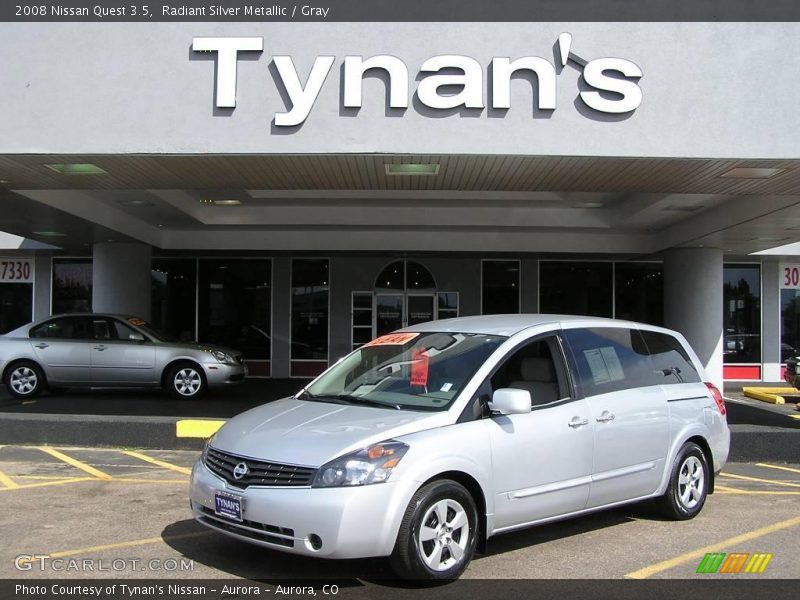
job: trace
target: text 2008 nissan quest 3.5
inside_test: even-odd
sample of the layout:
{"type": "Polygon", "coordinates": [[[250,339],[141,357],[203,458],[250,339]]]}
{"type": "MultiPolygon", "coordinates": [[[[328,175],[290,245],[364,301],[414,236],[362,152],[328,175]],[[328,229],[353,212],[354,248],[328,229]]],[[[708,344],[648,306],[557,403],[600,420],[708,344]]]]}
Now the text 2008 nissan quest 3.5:
{"type": "Polygon", "coordinates": [[[709,380],[693,350],[679,333],[661,328],[615,320],[547,315],[509,315],[459,318],[416,325],[376,339],[343,358],[295,396],[254,408],[228,421],[209,442],[192,471],[191,504],[195,518],[204,525],[240,539],[291,553],[329,558],[388,557],[399,576],[416,579],[457,578],[489,537],[519,528],[646,499],[656,499],[664,513],[674,519],[691,519],[700,512],[728,455],[730,437],[722,395],[709,380]]]}

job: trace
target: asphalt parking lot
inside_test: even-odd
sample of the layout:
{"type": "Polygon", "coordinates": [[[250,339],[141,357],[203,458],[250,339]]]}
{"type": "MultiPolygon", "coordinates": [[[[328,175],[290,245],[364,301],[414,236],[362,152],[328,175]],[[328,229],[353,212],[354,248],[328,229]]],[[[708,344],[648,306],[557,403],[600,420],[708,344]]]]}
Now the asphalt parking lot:
{"type": "MultiPolygon", "coordinates": [[[[188,474],[197,452],[33,446],[4,446],[0,448],[0,527],[4,542],[0,548],[0,578],[132,578],[163,577],[192,579],[241,578],[265,580],[298,578],[356,580],[367,585],[381,585],[392,576],[384,560],[326,561],[292,556],[242,543],[201,527],[191,519],[187,503],[188,474]]],[[[663,578],[676,579],[738,577],[733,575],[695,573],[706,552],[769,553],[772,557],[760,578],[797,578],[800,549],[800,464],[729,464],[717,481],[717,489],[698,518],[687,522],[663,521],[647,503],[501,536],[490,541],[487,553],[473,561],[463,577],[476,579],[585,578],[663,578]]]]}

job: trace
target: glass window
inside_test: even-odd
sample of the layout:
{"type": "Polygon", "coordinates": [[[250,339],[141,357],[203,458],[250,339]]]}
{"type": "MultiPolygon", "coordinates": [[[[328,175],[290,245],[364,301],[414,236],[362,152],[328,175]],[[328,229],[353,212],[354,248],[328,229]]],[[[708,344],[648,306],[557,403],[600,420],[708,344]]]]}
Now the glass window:
{"type": "Polygon", "coordinates": [[[383,269],[376,279],[375,286],[376,289],[388,289],[405,290],[405,261],[396,261],[383,269]]]}
{"type": "Polygon", "coordinates": [[[512,314],[520,312],[520,260],[483,260],[482,265],[482,314],[512,314]]]}
{"type": "Polygon", "coordinates": [[[436,285],[432,275],[428,269],[422,265],[416,262],[408,261],[406,264],[406,287],[410,290],[431,290],[435,289],[436,285]]]}
{"type": "Polygon", "coordinates": [[[540,312],[542,313],[612,317],[612,263],[596,262],[574,262],[540,261],[540,312]]]}
{"type": "Polygon", "coordinates": [[[32,318],[32,306],[33,284],[29,283],[2,283],[0,286],[0,334],[4,334],[30,322],[32,318]]]}
{"type": "Polygon", "coordinates": [[[295,360],[328,360],[329,284],[329,259],[292,259],[292,291],[291,358],[295,360]]]}
{"type": "Polygon", "coordinates": [[[506,338],[498,336],[458,333],[418,333],[386,336],[360,348],[332,368],[301,395],[299,399],[344,404],[370,405],[392,409],[425,410],[445,410],[472,378],[477,370],[506,338]]]}
{"type": "Polygon", "coordinates": [[[47,321],[31,329],[29,334],[31,338],[61,339],[68,340],[87,340],[92,339],[90,327],[90,319],[87,317],[63,317],[47,321]]]}
{"type": "Polygon", "coordinates": [[[647,263],[624,263],[618,262],[614,264],[615,290],[615,317],[655,325],[663,325],[663,264],[647,263]]]}
{"type": "Polygon", "coordinates": [[[761,350],[760,265],[748,265],[726,264],[724,270],[723,300],[724,304],[723,315],[724,332],[723,349],[724,363],[761,363],[761,350]]]}
{"type": "Polygon", "coordinates": [[[112,319],[112,326],[117,340],[125,341],[138,339],[142,338],[142,334],[136,331],[130,327],[115,319],[112,319]]]}
{"type": "Polygon", "coordinates": [[[576,366],[578,383],[584,395],[589,396],[627,389],[653,385],[657,383],[654,372],[654,367],[645,344],[638,330],[623,328],[564,329],[564,336],[568,343],[576,366]]]}
{"type": "Polygon", "coordinates": [[[53,259],[52,306],[52,314],[60,314],[74,312],[88,312],[92,310],[92,259],[53,259]]]}
{"type": "Polygon", "coordinates": [[[438,300],[437,313],[437,319],[443,319],[458,317],[459,307],[459,296],[458,292],[439,292],[437,295],[438,300]]]}
{"type": "Polygon", "coordinates": [[[788,359],[800,354],[800,290],[792,289],[781,289],[781,362],[785,363],[788,359]]]}
{"type": "Polygon", "coordinates": [[[662,384],[691,383],[700,381],[700,377],[688,354],[679,341],[672,336],[662,333],[643,330],[641,334],[651,357],[656,378],[662,384]],[[664,375],[664,380],[659,380],[658,374],[664,375]]]}
{"type": "Polygon", "coordinates": [[[492,392],[502,388],[522,389],[530,392],[533,407],[550,403],[569,397],[569,387],[557,339],[554,335],[547,338],[536,340],[523,346],[506,359],[490,380],[492,392]]]}
{"type": "Polygon", "coordinates": [[[352,350],[369,341],[372,337],[373,313],[373,296],[372,292],[352,292],[352,350]]]}
{"type": "Polygon", "coordinates": [[[267,259],[231,259],[203,259],[199,261],[198,336],[199,342],[213,342],[241,352],[246,360],[270,360],[271,351],[271,261],[267,259]]]}
{"type": "Polygon", "coordinates": [[[192,341],[196,336],[196,269],[197,263],[196,259],[164,258],[154,258],[152,262],[151,281],[151,315],[153,324],[172,338],[182,341],[192,341]]]}

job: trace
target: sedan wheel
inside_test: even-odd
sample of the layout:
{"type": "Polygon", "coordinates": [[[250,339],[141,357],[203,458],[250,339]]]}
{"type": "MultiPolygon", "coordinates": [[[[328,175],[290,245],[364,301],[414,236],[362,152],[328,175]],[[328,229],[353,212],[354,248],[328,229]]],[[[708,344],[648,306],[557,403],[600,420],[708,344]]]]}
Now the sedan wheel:
{"type": "Polygon", "coordinates": [[[478,512],[471,494],[459,483],[449,480],[438,480],[423,486],[414,496],[410,502],[401,524],[391,561],[393,568],[399,576],[409,579],[426,580],[444,580],[457,578],[469,564],[474,553],[478,534],[478,512]]]}
{"type": "Polygon", "coordinates": [[[708,461],[704,452],[697,444],[688,441],[680,450],[675,460],[666,493],[657,500],[663,513],[670,518],[678,520],[684,520],[691,519],[699,513],[703,506],[707,496],[709,477],[709,470],[708,461]]]}
{"type": "Polygon", "coordinates": [[[205,382],[202,374],[196,367],[188,365],[182,365],[173,370],[169,376],[170,390],[175,397],[184,398],[194,398],[200,396],[205,389],[205,382]]]}
{"type": "Polygon", "coordinates": [[[41,390],[43,386],[43,377],[39,368],[32,363],[19,363],[7,374],[7,390],[14,398],[29,398],[37,395],[41,390]]]}

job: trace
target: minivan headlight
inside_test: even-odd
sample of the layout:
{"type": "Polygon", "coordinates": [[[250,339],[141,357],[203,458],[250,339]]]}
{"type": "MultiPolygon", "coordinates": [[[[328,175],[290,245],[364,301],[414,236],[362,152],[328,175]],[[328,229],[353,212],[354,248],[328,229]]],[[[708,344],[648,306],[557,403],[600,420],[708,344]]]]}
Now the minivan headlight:
{"type": "Polygon", "coordinates": [[[340,457],[322,466],[317,472],[311,487],[329,487],[358,486],[384,482],[388,480],[393,470],[398,464],[409,448],[407,444],[393,440],[389,440],[340,457]]]}

